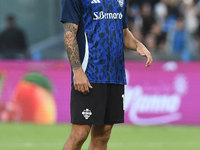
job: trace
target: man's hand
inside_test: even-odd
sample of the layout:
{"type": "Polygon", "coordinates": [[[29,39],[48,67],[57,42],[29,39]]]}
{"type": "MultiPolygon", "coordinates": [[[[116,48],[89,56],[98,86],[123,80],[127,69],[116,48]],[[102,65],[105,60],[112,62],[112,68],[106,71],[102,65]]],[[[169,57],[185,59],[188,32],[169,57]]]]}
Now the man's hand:
{"type": "Polygon", "coordinates": [[[88,92],[89,94],[89,88],[92,88],[91,84],[90,84],[88,79],[85,73],[83,72],[82,67],[79,68],[75,70],[73,70],[74,76],[73,75],[74,86],[75,90],[76,90],[86,95],[88,92]]]}
{"type": "Polygon", "coordinates": [[[89,93],[89,88],[92,88],[86,75],[82,69],[79,54],[79,49],[76,36],[78,29],[78,25],[71,23],[66,23],[68,22],[64,23],[64,33],[65,31],[64,37],[64,41],[66,49],[71,66],[74,74],[73,81],[75,90],[77,90],[82,93],[85,94],[89,93]]]}
{"type": "Polygon", "coordinates": [[[140,43],[137,45],[137,49],[136,49],[138,53],[142,56],[147,58],[146,65],[146,67],[149,67],[151,64],[153,60],[151,54],[147,49],[142,43],[140,43]]]}
{"type": "Polygon", "coordinates": [[[124,42],[124,47],[128,49],[135,50],[142,56],[147,58],[146,67],[149,67],[151,64],[153,60],[151,54],[143,44],[137,40],[129,30],[128,28],[124,29],[123,28],[124,42]]]}

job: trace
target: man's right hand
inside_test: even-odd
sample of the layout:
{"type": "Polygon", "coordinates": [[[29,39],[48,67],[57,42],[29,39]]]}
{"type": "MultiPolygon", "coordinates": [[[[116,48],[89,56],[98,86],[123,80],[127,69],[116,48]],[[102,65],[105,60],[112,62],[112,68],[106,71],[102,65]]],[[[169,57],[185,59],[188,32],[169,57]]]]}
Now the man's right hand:
{"type": "Polygon", "coordinates": [[[81,66],[80,68],[79,68],[75,70],[73,70],[74,75],[73,77],[73,81],[75,90],[76,90],[86,95],[88,92],[89,94],[89,88],[92,88],[91,84],[90,84],[88,79],[81,66]]]}

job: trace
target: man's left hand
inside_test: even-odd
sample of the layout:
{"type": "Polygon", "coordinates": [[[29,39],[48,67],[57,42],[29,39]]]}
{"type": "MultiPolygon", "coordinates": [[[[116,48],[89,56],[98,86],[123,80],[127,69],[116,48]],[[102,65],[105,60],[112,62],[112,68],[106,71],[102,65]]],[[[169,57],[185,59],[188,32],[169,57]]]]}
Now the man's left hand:
{"type": "Polygon", "coordinates": [[[146,68],[150,66],[153,60],[151,54],[148,50],[144,45],[140,43],[139,45],[138,43],[137,51],[140,55],[147,58],[146,64],[146,68]]]}

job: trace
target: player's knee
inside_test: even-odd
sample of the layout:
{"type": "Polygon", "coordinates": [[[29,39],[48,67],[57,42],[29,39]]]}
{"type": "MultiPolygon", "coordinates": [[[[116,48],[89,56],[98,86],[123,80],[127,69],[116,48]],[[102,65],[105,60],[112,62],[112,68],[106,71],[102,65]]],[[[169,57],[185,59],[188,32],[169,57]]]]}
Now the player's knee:
{"type": "Polygon", "coordinates": [[[76,132],[76,134],[71,135],[72,140],[73,140],[76,145],[82,145],[85,141],[87,138],[89,133],[88,132],[83,130],[83,131],[76,132]]]}
{"type": "Polygon", "coordinates": [[[76,136],[76,143],[79,144],[83,144],[87,138],[88,134],[86,133],[82,133],[84,132],[81,133],[77,135],[76,136]]]}
{"type": "Polygon", "coordinates": [[[109,141],[111,133],[111,130],[107,130],[109,131],[106,131],[100,134],[94,134],[96,133],[92,134],[92,137],[90,137],[94,139],[92,140],[98,141],[102,143],[107,143],[109,141]]]}
{"type": "Polygon", "coordinates": [[[107,143],[110,138],[111,132],[112,131],[107,131],[103,134],[102,138],[102,142],[103,142],[107,143]]]}

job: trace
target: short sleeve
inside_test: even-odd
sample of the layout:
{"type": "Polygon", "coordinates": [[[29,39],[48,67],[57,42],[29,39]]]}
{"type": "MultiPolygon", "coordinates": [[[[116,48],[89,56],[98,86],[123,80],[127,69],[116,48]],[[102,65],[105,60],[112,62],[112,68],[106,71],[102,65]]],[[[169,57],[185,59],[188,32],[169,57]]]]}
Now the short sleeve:
{"type": "Polygon", "coordinates": [[[62,0],[62,7],[61,20],[60,20],[62,23],[67,22],[73,23],[78,25],[80,21],[81,15],[81,5],[79,0],[62,0]]]}
{"type": "Polygon", "coordinates": [[[123,23],[123,29],[129,28],[128,27],[127,16],[127,6],[125,6],[124,10],[123,23]]]}

